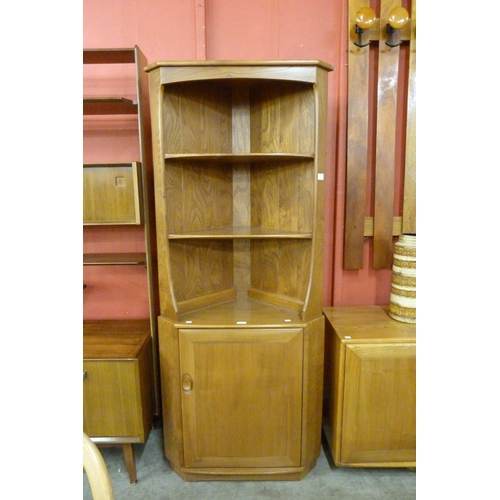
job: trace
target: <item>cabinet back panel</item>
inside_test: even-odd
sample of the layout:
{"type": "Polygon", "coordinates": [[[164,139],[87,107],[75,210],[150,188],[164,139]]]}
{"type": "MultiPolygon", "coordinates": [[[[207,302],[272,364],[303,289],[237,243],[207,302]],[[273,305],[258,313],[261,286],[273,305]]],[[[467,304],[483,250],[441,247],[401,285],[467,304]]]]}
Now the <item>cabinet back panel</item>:
{"type": "Polygon", "coordinates": [[[233,88],[218,81],[199,81],[181,85],[174,84],[168,86],[168,91],[164,95],[164,106],[165,154],[196,154],[241,152],[264,153],[290,153],[313,154],[315,145],[315,99],[312,85],[299,82],[259,81],[247,81],[248,88],[242,87],[243,82],[233,88]],[[245,117],[248,113],[250,126],[246,126],[245,117]]]}
{"type": "Polygon", "coordinates": [[[170,241],[171,269],[177,302],[224,290],[233,287],[233,244],[231,240],[188,240],[184,241],[170,241]]]}
{"type": "Polygon", "coordinates": [[[254,165],[251,171],[251,225],[287,231],[299,231],[310,232],[313,228],[313,207],[312,194],[314,190],[314,168],[312,162],[291,162],[287,164],[269,163],[254,165]]]}
{"type": "Polygon", "coordinates": [[[254,89],[250,96],[251,110],[251,152],[258,153],[271,153],[284,152],[310,154],[314,153],[314,117],[315,111],[313,90],[311,85],[295,82],[267,82],[265,86],[254,89]]]}
{"type": "Polygon", "coordinates": [[[311,245],[309,240],[253,240],[251,244],[251,282],[253,287],[263,291],[287,296],[301,300],[305,299],[309,281],[311,250],[311,245]]]}
{"type": "Polygon", "coordinates": [[[192,231],[209,228],[214,228],[233,225],[233,199],[232,174],[231,167],[224,169],[209,163],[193,163],[185,164],[181,167],[170,161],[167,165],[166,185],[167,203],[167,226],[169,232],[175,232],[192,231]]]}
{"type": "Polygon", "coordinates": [[[194,153],[198,154],[213,153],[231,153],[232,121],[232,95],[230,90],[222,86],[217,86],[210,82],[201,81],[182,85],[170,85],[164,96],[165,111],[164,115],[165,123],[164,127],[166,144],[164,149],[167,154],[181,154],[194,153]]]}

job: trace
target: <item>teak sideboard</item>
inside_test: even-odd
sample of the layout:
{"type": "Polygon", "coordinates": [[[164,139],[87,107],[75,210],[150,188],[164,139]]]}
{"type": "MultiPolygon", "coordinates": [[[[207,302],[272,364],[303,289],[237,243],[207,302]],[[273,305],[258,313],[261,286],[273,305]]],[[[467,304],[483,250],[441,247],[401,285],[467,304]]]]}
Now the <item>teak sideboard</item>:
{"type": "Polygon", "coordinates": [[[368,306],[364,307],[324,307],[326,319],[325,356],[325,381],[324,430],[336,465],[354,467],[416,467],[416,325],[399,322],[388,316],[389,307],[368,306]]]}
{"type": "Polygon", "coordinates": [[[172,469],[186,480],[298,480],[313,468],[320,451],[324,339],[324,319],[322,313],[323,211],[326,127],[327,79],[331,66],[319,61],[160,61],[145,68],[149,72],[153,143],[160,299],[159,340],[165,455],[172,469]]]}
{"type": "Polygon", "coordinates": [[[145,443],[153,426],[154,390],[153,384],[152,341],[150,333],[149,320],[134,320],[124,321],[104,320],[96,321],[88,320],[83,322],[83,430],[97,445],[121,445],[123,449],[127,469],[131,483],[135,484],[137,480],[133,443],[145,443]]]}

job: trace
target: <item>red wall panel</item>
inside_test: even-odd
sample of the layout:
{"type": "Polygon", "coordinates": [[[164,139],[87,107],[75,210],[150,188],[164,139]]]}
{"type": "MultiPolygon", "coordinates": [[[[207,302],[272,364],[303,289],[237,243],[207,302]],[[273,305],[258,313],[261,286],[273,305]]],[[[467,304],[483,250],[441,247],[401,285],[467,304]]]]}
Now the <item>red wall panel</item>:
{"type": "MultiPolygon", "coordinates": [[[[139,46],[150,63],[159,60],[220,59],[320,59],[333,65],[335,69],[329,76],[327,165],[325,179],[325,236],[323,301],[325,305],[361,305],[384,304],[389,302],[391,270],[375,271],[371,269],[371,241],[365,241],[365,269],[358,271],[344,271],[342,267],[345,193],[347,82],[347,16],[348,0],[333,1],[329,0],[145,0],[83,0],[83,44],[85,48],[139,46]]],[[[95,161],[104,149],[103,138],[88,126],[84,131],[84,161],[95,161]]],[[[120,133],[129,145],[132,141],[126,126],[120,133]]],[[[84,76],[84,90],[93,80],[84,76]]]]}

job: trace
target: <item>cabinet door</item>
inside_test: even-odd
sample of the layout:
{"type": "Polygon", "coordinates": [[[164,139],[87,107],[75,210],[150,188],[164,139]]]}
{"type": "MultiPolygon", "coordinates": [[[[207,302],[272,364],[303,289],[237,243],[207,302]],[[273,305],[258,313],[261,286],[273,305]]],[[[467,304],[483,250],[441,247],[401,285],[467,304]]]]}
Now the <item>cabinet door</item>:
{"type": "Polygon", "coordinates": [[[83,364],[86,375],[83,385],[83,430],[91,437],[138,437],[143,434],[141,422],[140,399],[140,391],[138,383],[138,365],[137,361],[122,360],[118,361],[100,361],[86,360],[83,364]]]}
{"type": "Polygon", "coordinates": [[[262,329],[180,330],[180,345],[182,392],[182,405],[185,467],[283,467],[300,465],[303,344],[303,329],[262,329]]]}
{"type": "Polygon", "coordinates": [[[397,343],[391,344],[347,345],[345,354],[344,407],[342,427],[341,463],[379,463],[416,461],[416,414],[415,410],[416,388],[416,344],[397,343]]]}

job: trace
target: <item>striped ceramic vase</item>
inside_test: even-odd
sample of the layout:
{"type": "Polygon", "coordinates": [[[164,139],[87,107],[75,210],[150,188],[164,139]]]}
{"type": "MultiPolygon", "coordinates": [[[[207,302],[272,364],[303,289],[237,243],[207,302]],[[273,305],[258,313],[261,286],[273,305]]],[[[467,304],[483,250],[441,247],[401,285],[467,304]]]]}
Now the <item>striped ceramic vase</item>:
{"type": "Polygon", "coordinates": [[[396,320],[407,323],[416,323],[416,234],[402,234],[395,246],[393,262],[389,315],[396,320]]]}

